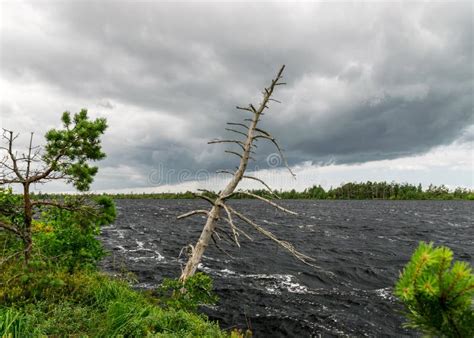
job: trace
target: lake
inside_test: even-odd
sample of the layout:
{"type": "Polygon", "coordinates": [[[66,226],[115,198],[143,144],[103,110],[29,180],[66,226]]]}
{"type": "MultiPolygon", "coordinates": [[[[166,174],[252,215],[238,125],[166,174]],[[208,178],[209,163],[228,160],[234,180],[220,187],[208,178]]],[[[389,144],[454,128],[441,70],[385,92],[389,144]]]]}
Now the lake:
{"type": "MultiPolygon", "coordinates": [[[[255,337],[273,337],[345,336],[416,335],[416,333],[402,328],[403,318],[399,313],[401,308],[392,294],[393,286],[401,270],[420,241],[432,241],[439,245],[448,245],[454,252],[455,258],[473,263],[474,251],[473,201],[343,201],[293,200],[281,201],[282,205],[298,213],[298,216],[287,215],[258,200],[237,200],[229,202],[232,206],[272,232],[280,238],[289,241],[300,251],[316,259],[317,268],[301,263],[270,240],[241,225],[253,238],[253,242],[241,237],[241,248],[224,241],[217,243],[226,253],[211,245],[206,252],[200,269],[213,277],[220,300],[218,305],[202,309],[210,318],[218,320],[224,329],[236,326],[252,329],[255,337]]],[[[186,245],[195,243],[206,220],[202,215],[177,221],[177,216],[189,210],[207,208],[206,202],[198,200],[117,200],[118,216],[114,224],[103,228],[101,238],[110,255],[102,262],[102,268],[108,271],[119,271],[124,268],[136,274],[139,281],[136,287],[149,289],[159,285],[164,277],[178,277],[186,261],[185,257],[179,257],[181,251],[186,245]]]]}

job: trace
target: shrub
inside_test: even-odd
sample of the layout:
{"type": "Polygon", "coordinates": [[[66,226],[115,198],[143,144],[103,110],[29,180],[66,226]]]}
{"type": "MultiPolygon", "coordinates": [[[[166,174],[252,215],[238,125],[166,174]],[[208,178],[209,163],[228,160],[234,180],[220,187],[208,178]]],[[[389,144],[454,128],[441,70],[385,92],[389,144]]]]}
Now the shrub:
{"type": "Polygon", "coordinates": [[[404,326],[417,329],[428,335],[436,335],[452,337],[474,337],[474,312],[472,306],[472,299],[474,295],[474,276],[468,263],[457,261],[452,265],[453,253],[449,248],[445,247],[434,248],[432,243],[428,244],[421,242],[403,271],[395,287],[395,294],[403,303],[406,309],[405,314],[409,321],[404,326]]]}
{"type": "MultiPolygon", "coordinates": [[[[8,187],[8,189],[0,187],[0,221],[13,226],[14,227],[19,227],[24,222],[24,215],[22,207],[21,209],[22,196],[13,194],[12,189],[8,187]]],[[[2,253],[4,257],[20,251],[22,248],[22,242],[20,238],[9,231],[5,231],[0,226],[0,244],[2,249],[2,253]]]]}
{"type": "Polygon", "coordinates": [[[97,204],[96,210],[92,210],[88,209],[76,211],[72,211],[55,208],[50,208],[43,211],[41,216],[40,223],[34,225],[34,242],[44,256],[54,259],[59,264],[65,267],[70,271],[87,268],[91,269],[95,268],[97,263],[105,254],[100,241],[96,239],[100,231],[100,225],[104,225],[108,224],[114,220],[116,215],[115,206],[111,198],[105,196],[101,196],[94,199],[97,204]]]}
{"type": "Polygon", "coordinates": [[[164,279],[164,280],[161,286],[157,291],[159,297],[164,305],[176,309],[182,309],[188,311],[197,311],[198,305],[213,304],[217,302],[218,298],[212,291],[213,286],[212,279],[203,273],[199,272],[187,279],[184,283],[176,279],[164,279]]]}
{"type": "Polygon", "coordinates": [[[93,199],[99,208],[99,211],[95,219],[98,225],[107,225],[111,223],[115,220],[116,216],[116,207],[114,201],[111,197],[105,195],[101,195],[93,198],[93,199]]]}

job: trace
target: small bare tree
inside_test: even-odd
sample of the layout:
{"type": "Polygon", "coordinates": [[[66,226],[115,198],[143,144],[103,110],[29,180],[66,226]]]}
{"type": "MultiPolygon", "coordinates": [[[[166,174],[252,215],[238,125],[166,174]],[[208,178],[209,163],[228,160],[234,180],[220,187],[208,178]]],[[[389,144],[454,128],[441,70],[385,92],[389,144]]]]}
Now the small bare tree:
{"type": "MultiPolygon", "coordinates": [[[[10,223],[0,216],[0,228],[13,233],[23,241],[25,261],[28,262],[31,255],[32,245],[32,221],[35,208],[42,206],[57,207],[72,210],[78,206],[60,202],[42,199],[33,199],[30,193],[30,185],[38,183],[43,183],[54,180],[63,180],[74,185],[80,191],[88,190],[98,169],[97,167],[89,166],[88,161],[99,160],[106,157],[101,148],[100,137],[107,127],[106,120],[101,118],[93,121],[89,120],[86,110],[82,110],[71,118],[70,112],[65,112],[62,116],[63,129],[53,129],[47,132],[46,137],[47,142],[44,149],[33,146],[33,133],[31,133],[27,151],[21,154],[14,150],[14,143],[18,136],[11,131],[4,129],[2,136],[5,146],[0,146],[0,187],[18,184],[22,186],[23,194],[23,202],[21,209],[23,221],[19,224],[10,223]]],[[[1,216],[6,216],[3,211],[1,216]]]]}
{"type": "MultiPolygon", "coordinates": [[[[265,202],[285,213],[295,215],[297,214],[281,206],[269,199],[243,190],[236,190],[240,182],[244,179],[248,179],[256,181],[263,185],[268,191],[270,195],[276,196],[269,186],[262,180],[256,177],[245,174],[251,155],[256,147],[255,141],[262,139],[271,142],[276,148],[287,169],[293,177],[295,176],[288,164],[277,141],[270,133],[258,127],[263,111],[267,109],[270,101],[279,102],[271,97],[276,87],[285,84],[282,80],[282,76],[285,66],[283,65],[269,86],[263,90],[263,99],[257,107],[250,103],[248,107],[236,107],[237,109],[250,112],[253,117],[243,121],[247,123],[239,123],[229,122],[226,130],[243,137],[243,139],[227,139],[210,141],[209,144],[216,144],[223,143],[234,144],[241,148],[241,151],[226,150],[226,153],[238,156],[241,160],[235,172],[223,170],[217,172],[230,174],[232,177],[224,189],[217,194],[207,191],[197,195],[212,204],[211,210],[194,210],[179,216],[178,220],[197,214],[207,214],[207,220],[199,239],[195,246],[190,245],[191,254],[180,278],[183,282],[195,273],[205,251],[211,240],[217,241],[215,237],[219,238],[217,225],[221,217],[221,212],[224,212],[224,220],[230,227],[230,235],[237,246],[240,246],[238,237],[242,235],[250,240],[253,240],[246,232],[237,226],[235,219],[239,219],[284,248],[297,258],[307,264],[314,259],[299,252],[289,242],[278,239],[275,235],[229,205],[226,201],[237,194],[242,194],[265,202]]],[[[218,230],[224,232],[222,228],[218,230]]]]}

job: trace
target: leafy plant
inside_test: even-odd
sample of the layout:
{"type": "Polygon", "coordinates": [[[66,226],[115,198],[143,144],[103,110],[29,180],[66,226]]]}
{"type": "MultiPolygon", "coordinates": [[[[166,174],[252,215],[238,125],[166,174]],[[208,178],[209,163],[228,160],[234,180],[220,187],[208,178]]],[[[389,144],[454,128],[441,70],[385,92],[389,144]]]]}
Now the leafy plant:
{"type": "Polygon", "coordinates": [[[218,298],[212,291],[213,286],[212,279],[204,273],[199,272],[189,278],[185,282],[175,279],[165,279],[157,292],[162,302],[167,306],[173,308],[196,312],[199,305],[209,304],[209,305],[217,303],[218,298]]]}
{"type": "MultiPolygon", "coordinates": [[[[14,194],[13,193],[11,188],[4,188],[0,187],[0,222],[6,226],[10,226],[13,230],[21,227],[24,219],[23,211],[21,207],[22,200],[21,196],[14,194]]],[[[22,241],[13,231],[0,231],[0,242],[2,250],[4,256],[12,252],[16,252],[20,249],[22,241]]]]}
{"type": "Polygon", "coordinates": [[[405,314],[408,320],[406,327],[417,329],[428,335],[455,337],[474,337],[474,314],[472,303],[474,292],[474,276],[471,268],[467,262],[456,261],[452,265],[453,253],[448,247],[433,247],[433,243],[428,243],[421,242],[403,271],[395,287],[395,295],[404,303],[406,310],[405,314]]]}
{"type": "Polygon", "coordinates": [[[105,254],[100,242],[96,237],[100,231],[99,225],[105,225],[113,221],[116,215],[115,206],[111,198],[104,196],[95,198],[97,206],[90,210],[67,210],[55,208],[49,208],[43,211],[40,221],[42,226],[36,226],[34,236],[35,243],[44,256],[55,259],[57,263],[71,271],[76,269],[95,268],[96,264],[105,254]]]}
{"type": "Polygon", "coordinates": [[[111,197],[104,195],[100,196],[92,198],[100,209],[97,214],[96,219],[98,225],[107,225],[111,223],[115,220],[116,216],[116,207],[114,201],[111,197]]]}

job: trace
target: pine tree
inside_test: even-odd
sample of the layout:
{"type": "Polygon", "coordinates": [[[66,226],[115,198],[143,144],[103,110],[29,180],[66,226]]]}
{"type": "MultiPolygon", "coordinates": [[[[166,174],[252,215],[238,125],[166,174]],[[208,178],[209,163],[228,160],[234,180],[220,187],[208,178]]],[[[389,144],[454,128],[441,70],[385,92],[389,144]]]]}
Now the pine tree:
{"type": "Polygon", "coordinates": [[[472,303],[474,292],[474,277],[471,266],[466,262],[457,261],[452,264],[453,253],[448,247],[433,247],[433,243],[428,243],[421,242],[403,271],[395,287],[395,294],[403,303],[406,309],[405,314],[408,320],[406,327],[417,329],[428,335],[454,337],[474,337],[474,313],[472,303]]]}
{"type": "Polygon", "coordinates": [[[87,114],[87,110],[84,109],[72,116],[69,112],[64,112],[61,119],[63,125],[63,129],[51,129],[45,134],[46,144],[43,148],[33,146],[33,133],[31,133],[30,141],[26,153],[20,155],[14,148],[14,141],[19,137],[9,130],[3,129],[3,140],[6,146],[0,146],[0,186],[21,185],[23,190],[22,213],[22,222],[15,224],[0,219],[0,228],[9,231],[21,239],[24,244],[24,250],[25,262],[28,262],[32,248],[32,222],[35,209],[42,206],[63,208],[67,209],[73,207],[55,201],[38,199],[33,200],[30,191],[30,185],[43,183],[53,180],[62,180],[73,184],[78,191],[87,191],[98,170],[96,166],[90,166],[89,162],[103,159],[106,155],[102,151],[100,138],[107,127],[106,119],[101,118],[91,121],[87,114]]]}

